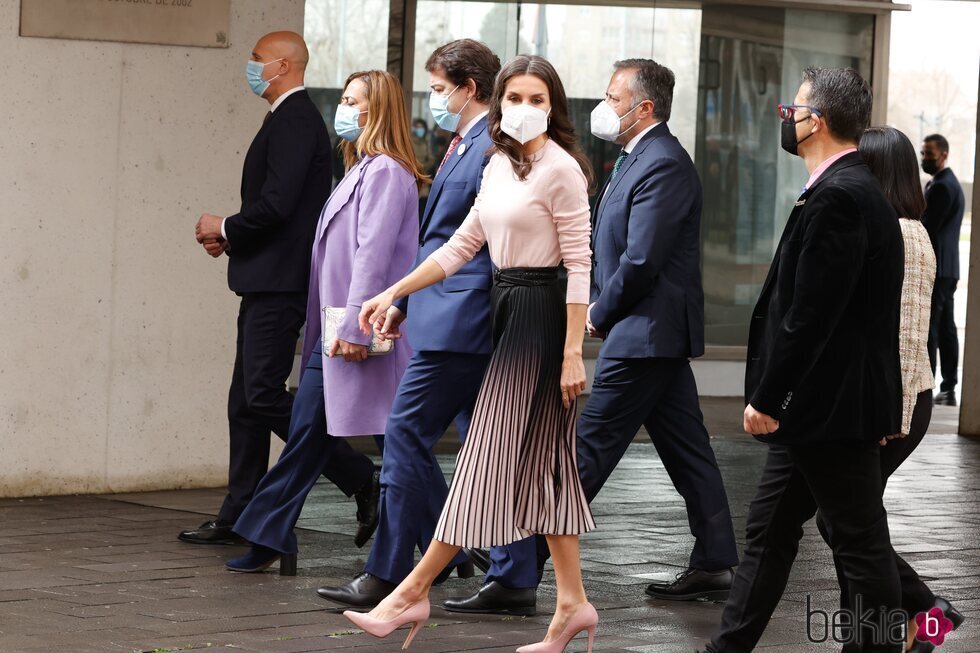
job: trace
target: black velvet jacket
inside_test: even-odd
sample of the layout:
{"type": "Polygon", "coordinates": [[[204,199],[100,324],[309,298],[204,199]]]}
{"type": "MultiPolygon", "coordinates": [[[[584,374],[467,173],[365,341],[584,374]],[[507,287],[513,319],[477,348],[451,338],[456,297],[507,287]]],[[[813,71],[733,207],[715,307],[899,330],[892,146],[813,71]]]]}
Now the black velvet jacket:
{"type": "Polygon", "coordinates": [[[871,443],[900,430],[902,395],[898,341],[900,304],[904,267],[904,248],[897,215],[881,191],[878,182],[856,152],[837,160],[799,199],[788,220],[752,318],[748,347],[745,391],[748,404],[781,422],[778,431],[759,440],[784,444],[810,444],[833,441],[871,443]]]}

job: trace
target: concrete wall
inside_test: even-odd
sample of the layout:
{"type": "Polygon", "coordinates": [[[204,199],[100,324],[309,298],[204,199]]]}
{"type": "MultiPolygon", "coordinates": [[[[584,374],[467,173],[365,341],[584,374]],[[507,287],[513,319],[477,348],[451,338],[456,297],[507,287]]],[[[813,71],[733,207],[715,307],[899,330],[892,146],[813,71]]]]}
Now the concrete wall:
{"type": "Polygon", "coordinates": [[[193,239],[193,227],[201,211],[227,214],[237,210],[241,165],[245,150],[269,106],[249,93],[243,68],[256,38],[273,29],[303,30],[304,0],[233,0],[229,50],[20,38],[18,34],[20,0],[0,0],[0,55],[5,112],[0,141],[0,365],[0,496],[112,491],[223,484],[227,467],[226,397],[234,353],[235,296],[227,289],[225,263],[207,257],[193,239]]]}

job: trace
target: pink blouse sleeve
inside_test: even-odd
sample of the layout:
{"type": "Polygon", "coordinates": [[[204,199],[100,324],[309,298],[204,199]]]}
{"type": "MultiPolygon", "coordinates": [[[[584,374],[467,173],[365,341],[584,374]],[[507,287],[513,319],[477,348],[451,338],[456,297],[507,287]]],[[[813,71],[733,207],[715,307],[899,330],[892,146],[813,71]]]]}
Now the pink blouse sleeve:
{"type": "Polygon", "coordinates": [[[454,234],[446,243],[428,257],[439,265],[448,277],[454,274],[477,254],[486,242],[486,236],[479,218],[479,211],[481,191],[478,195],[468,215],[454,234]]]}
{"type": "Polygon", "coordinates": [[[552,213],[558,234],[559,248],[568,277],[566,300],[568,304],[589,304],[590,295],[591,253],[590,243],[591,227],[586,178],[576,162],[571,165],[557,167],[551,185],[552,213]]]}

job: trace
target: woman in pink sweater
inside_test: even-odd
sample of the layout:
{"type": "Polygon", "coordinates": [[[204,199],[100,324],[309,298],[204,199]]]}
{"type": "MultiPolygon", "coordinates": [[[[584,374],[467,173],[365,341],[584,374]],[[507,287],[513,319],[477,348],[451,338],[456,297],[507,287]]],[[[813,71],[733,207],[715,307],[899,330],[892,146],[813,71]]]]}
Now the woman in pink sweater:
{"type": "Polygon", "coordinates": [[[405,646],[429,615],[428,591],[433,580],[462,547],[501,546],[537,533],[545,536],[552,555],[558,589],[557,608],[545,641],[519,649],[520,653],[559,653],[576,634],[588,630],[590,650],[598,616],[586,597],[581,577],[578,536],[595,525],[578,477],[575,451],[576,397],[584,391],[586,379],[582,354],[591,265],[588,189],[592,173],[567,116],[567,100],[560,79],[551,64],[537,56],[518,56],[503,67],[497,78],[488,122],[494,146],[474,208],[454,236],[413,272],[361,307],[361,327],[368,331],[372,323],[384,332],[384,315],[395,300],[453,275],[486,244],[496,270],[491,296],[494,351],[481,388],[467,438],[460,453],[452,486],[431,545],[414,571],[368,615],[344,612],[352,622],[375,636],[385,636],[401,625],[414,624],[405,646]],[[567,291],[563,298],[559,284],[559,269],[567,270],[567,291]]]}

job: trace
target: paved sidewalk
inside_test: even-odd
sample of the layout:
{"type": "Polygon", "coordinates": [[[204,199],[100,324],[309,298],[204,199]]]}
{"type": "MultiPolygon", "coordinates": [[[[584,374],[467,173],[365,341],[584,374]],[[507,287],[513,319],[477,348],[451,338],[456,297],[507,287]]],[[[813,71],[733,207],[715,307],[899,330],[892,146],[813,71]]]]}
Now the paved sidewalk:
{"type": "MultiPolygon", "coordinates": [[[[223,496],[219,489],[124,495],[0,500],[0,652],[166,651],[219,649],[272,652],[339,651],[398,651],[403,637],[378,641],[356,630],[313,591],[321,584],[342,582],[360,571],[368,549],[353,548],[354,504],[329,485],[318,484],[301,519],[299,577],[282,579],[274,573],[233,574],[224,570],[223,560],[245,550],[240,547],[204,547],[179,543],[175,536],[180,529],[202,522],[223,496]]],[[[632,448],[593,506],[599,528],[583,539],[583,563],[587,588],[601,618],[596,651],[691,653],[710,634],[719,617],[720,605],[647,600],[642,591],[651,579],[668,577],[684,567],[691,543],[684,510],[652,446],[641,441],[632,448]]],[[[930,435],[890,483],[886,496],[895,547],[928,579],[935,591],[953,601],[970,619],[937,653],[980,653],[980,443],[939,433],[930,435]]],[[[421,652],[505,652],[543,637],[554,603],[553,577],[549,570],[539,594],[539,616],[532,618],[461,617],[435,608],[431,625],[420,633],[410,650],[421,652]]],[[[833,643],[807,644],[804,609],[808,592],[814,605],[831,612],[836,606],[836,585],[829,553],[810,524],[790,584],[759,651],[787,653],[840,650],[833,643]]],[[[739,537],[765,448],[751,439],[726,435],[713,440],[727,485],[739,537]]],[[[475,591],[479,581],[452,579],[433,593],[436,600],[475,591]]],[[[935,428],[948,431],[956,412],[938,409],[935,428]]],[[[568,651],[584,651],[584,640],[578,640],[568,651]]],[[[443,456],[443,467],[451,472],[452,456],[443,456]]],[[[713,433],[735,430],[711,427],[713,433]]]]}

